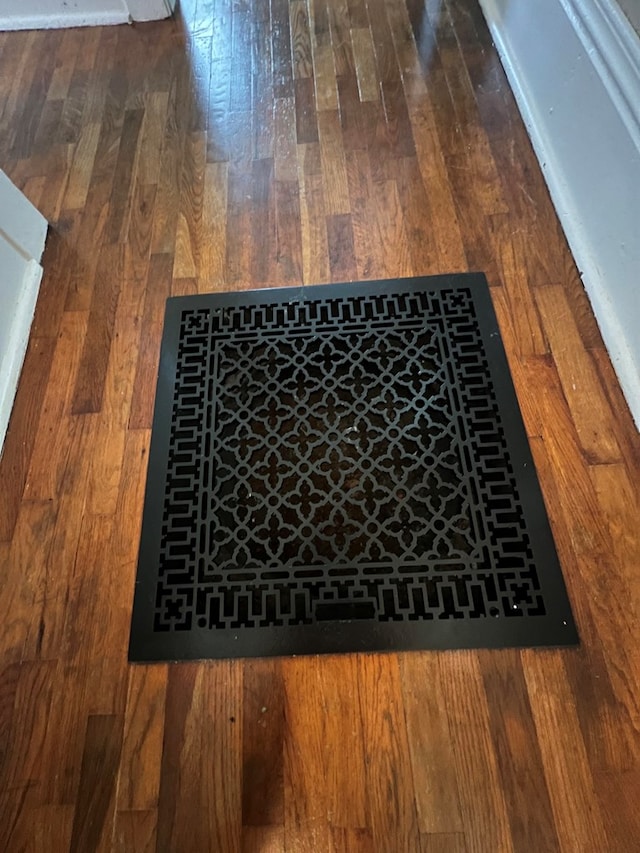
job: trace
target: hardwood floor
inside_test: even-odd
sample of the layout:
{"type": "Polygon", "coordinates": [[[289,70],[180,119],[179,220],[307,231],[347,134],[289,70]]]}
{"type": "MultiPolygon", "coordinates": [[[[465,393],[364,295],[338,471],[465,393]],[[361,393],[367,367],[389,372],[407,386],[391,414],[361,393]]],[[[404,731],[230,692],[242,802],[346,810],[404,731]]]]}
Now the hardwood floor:
{"type": "Polygon", "coordinates": [[[40,299],[0,469],[0,845],[5,851],[248,851],[468,851],[632,851],[640,849],[640,440],[630,418],[495,51],[477,5],[464,0],[189,0],[174,21],[115,28],[0,34],[0,166],[51,221],[40,299]],[[169,294],[457,271],[482,268],[488,276],[582,641],[579,649],[399,654],[129,667],[126,653],[164,301],[169,294]]]}

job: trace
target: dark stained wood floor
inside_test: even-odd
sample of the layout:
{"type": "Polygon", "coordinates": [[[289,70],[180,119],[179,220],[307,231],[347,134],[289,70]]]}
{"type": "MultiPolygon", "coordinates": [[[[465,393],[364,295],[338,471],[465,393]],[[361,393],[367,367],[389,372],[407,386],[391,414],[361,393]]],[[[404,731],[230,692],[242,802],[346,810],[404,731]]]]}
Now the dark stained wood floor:
{"type": "Polygon", "coordinates": [[[0,851],[252,851],[596,852],[640,850],[640,446],[516,107],[477,6],[468,0],[189,0],[174,21],[117,28],[0,34],[0,166],[52,222],[36,316],[0,469],[0,851]],[[170,294],[467,270],[484,269],[489,279],[582,640],[577,650],[421,653],[131,667],[126,654],[164,299],[170,294]]]}

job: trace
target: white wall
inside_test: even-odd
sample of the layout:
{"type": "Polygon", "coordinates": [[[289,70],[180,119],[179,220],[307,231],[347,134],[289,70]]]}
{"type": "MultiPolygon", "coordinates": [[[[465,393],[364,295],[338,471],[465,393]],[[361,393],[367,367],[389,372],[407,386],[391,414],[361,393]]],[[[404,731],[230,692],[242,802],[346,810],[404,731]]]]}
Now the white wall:
{"type": "Polygon", "coordinates": [[[42,273],[40,262],[47,230],[47,222],[0,170],[0,452],[2,447],[26,350],[42,273]]]}
{"type": "Polygon", "coordinates": [[[170,15],[175,5],[175,0],[0,0],[0,30],[7,30],[70,27],[77,26],[117,24],[139,21],[165,18],[170,15]]]}
{"type": "Polygon", "coordinates": [[[605,342],[635,420],[640,425],[640,40],[614,0],[480,0],[482,7],[530,135],[560,219],[583,279],[605,342]]]}

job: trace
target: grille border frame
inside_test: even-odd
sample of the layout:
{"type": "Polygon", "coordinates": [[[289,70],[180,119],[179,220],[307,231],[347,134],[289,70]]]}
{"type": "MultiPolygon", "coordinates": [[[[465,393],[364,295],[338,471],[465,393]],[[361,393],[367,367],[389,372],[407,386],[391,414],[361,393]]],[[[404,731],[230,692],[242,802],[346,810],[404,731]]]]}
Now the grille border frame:
{"type": "Polygon", "coordinates": [[[142,662],[332,653],[440,649],[569,646],[579,641],[542,494],[486,278],[481,272],[426,277],[228,292],[169,298],[166,307],[155,401],[129,647],[129,661],[142,662]],[[423,289],[436,290],[464,288],[470,289],[505,436],[505,443],[513,468],[547,610],[546,615],[533,617],[397,621],[317,621],[310,625],[215,630],[193,626],[189,631],[153,631],[157,576],[153,566],[157,565],[163,513],[181,314],[185,309],[234,307],[267,304],[281,304],[404,292],[423,289]]]}

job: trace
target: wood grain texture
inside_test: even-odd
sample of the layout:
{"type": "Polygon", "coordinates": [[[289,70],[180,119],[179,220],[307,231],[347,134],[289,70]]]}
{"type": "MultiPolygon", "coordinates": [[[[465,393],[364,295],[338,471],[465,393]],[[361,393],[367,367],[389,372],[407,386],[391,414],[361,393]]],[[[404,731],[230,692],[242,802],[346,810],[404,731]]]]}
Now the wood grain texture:
{"type": "Polygon", "coordinates": [[[510,830],[504,788],[507,779],[500,773],[496,753],[498,745],[492,737],[489,718],[488,701],[482,680],[477,652],[440,656],[438,684],[443,693],[443,702],[446,708],[460,802],[461,819],[468,846],[472,849],[514,850],[514,839],[510,830]]]}
{"type": "Polygon", "coordinates": [[[38,434],[37,424],[47,389],[48,378],[56,340],[32,336],[27,349],[22,374],[29,378],[19,384],[15,399],[0,461],[0,477],[2,484],[0,491],[0,541],[8,543],[12,540],[20,507],[20,503],[25,487],[33,450],[38,434]]]}
{"type": "Polygon", "coordinates": [[[565,292],[559,285],[536,289],[536,298],[555,359],[564,393],[571,411],[583,449],[591,462],[614,462],[619,460],[620,452],[611,423],[612,415],[599,383],[597,374],[589,356],[583,345],[565,292]]]}
{"type": "Polygon", "coordinates": [[[393,838],[398,848],[404,850],[418,849],[419,839],[416,799],[404,783],[404,772],[400,768],[410,769],[409,739],[406,725],[401,723],[405,718],[397,656],[367,656],[360,657],[358,663],[360,711],[362,722],[371,829],[375,849],[385,848],[386,839],[393,838]]]}
{"type": "Polygon", "coordinates": [[[532,702],[532,708],[557,831],[562,849],[570,849],[571,844],[577,849],[592,851],[607,849],[607,840],[582,737],[577,722],[574,700],[570,693],[562,660],[558,653],[550,652],[543,656],[527,651],[523,653],[524,672],[532,702]],[[561,727],[566,749],[558,750],[555,743],[561,727]],[[578,813],[582,818],[576,820],[578,813]],[[562,796],[557,795],[562,790],[562,796]]]}
{"type": "Polygon", "coordinates": [[[107,850],[111,848],[113,814],[115,807],[115,791],[122,737],[122,718],[110,715],[89,715],[88,720],[81,768],[78,798],[76,804],[70,848],[71,851],[100,850],[107,850]]]}
{"type": "Polygon", "coordinates": [[[454,761],[454,748],[450,733],[443,691],[439,687],[439,673],[437,656],[404,654],[400,661],[403,694],[420,833],[431,835],[462,833],[463,829],[459,794],[454,761]]]}
{"type": "MultiPolygon", "coordinates": [[[[282,826],[284,822],[284,685],[280,661],[258,661],[248,661],[244,668],[243,691],[243,723],[242,822],[244,827],[282,826]]],[[[247,846],[247,837],[243,843],[247,846]]]]}
{"type": "Polygon", "coordinates": [[[183,0],[174,19],[129,27],[0,33],[0,167],[51,220],[39,300],[0,468],[0,849],[10,851],[122,851],[128,853],[297,853],[607,851],[629,853],[640,845],[640,589],[639,582],[640,444],[479,6],[464,0],[183,0]],[[462,271],[478,268],[487,274],[581,638],[578,650],[422,653],[128,666],[126,654],[165,299],[172,295],[462,271]]]}
{"type": "Polygon", "coordinates": [[[167,667],[139,667],[130,669],[125,723],[117,801],[119,811],[152,811],[157,808],[159,791],[166,691],[167,683],[167,667]]]}

